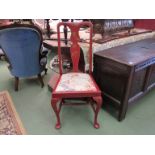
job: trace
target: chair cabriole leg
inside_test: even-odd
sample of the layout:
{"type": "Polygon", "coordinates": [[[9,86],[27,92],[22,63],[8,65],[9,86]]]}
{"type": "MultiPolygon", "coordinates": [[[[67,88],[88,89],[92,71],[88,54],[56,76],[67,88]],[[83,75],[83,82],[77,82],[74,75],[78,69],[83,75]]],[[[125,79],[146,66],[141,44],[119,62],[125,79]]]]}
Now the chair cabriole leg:
{"type": "Polygon", "coordinates": [[[47,73],[48,69],[46,67],[45,69],[45,75],[47,75],[47,73]]]}
{"type": "Polygon", "coordinates": [[[100,96],[96,96],[98,97],[93,97],[93,99],[96,103],[95,113],[94,120],[94,128],[98,129],[99,127],[100,129],[100,125],[97,120],[99,111],[101,109],[102,101],[102,97],[100,96]]]}
{"type": "Polygon", "coordinates": [[[57,109],[57,104],[59,100],[58,98],[52,98],[51,103],[51,105],[56,115],[57,121],[56,125],[55,126],[56,130],[57,129],[61,128],[60,118],[59,113],[60,112],[58,108],[57,109]]]}

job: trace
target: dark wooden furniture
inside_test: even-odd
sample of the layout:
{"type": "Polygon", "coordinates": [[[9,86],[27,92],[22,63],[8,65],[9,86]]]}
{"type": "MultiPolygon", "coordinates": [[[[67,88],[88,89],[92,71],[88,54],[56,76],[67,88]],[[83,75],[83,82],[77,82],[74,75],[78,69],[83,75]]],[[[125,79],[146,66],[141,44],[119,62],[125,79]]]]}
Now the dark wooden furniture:
{"type": "Polygon", "coordinates": [[[124,31],[124,30],[128,30],[128,31],[130,34],[130,30],[134,27],[134,20],[130,19],[91,19],[92,24],[93,22],[94,29],[93,27],[94,33],[100,33],[104,38],[104,35],[111,35],[117,32],[124,31]]]}
{"type": "Polygon", "coordinates": [[[50,23],[50,19],[45,19],[46,23],[47,35],[49,39],[51,34],[50,27],[50,25],[49,21],[50,23]]]}
{"type": "Polygon", "coordinates": [[[98,52],[94,54],[94,76],[97,83],[100,87],[103,93],[102,95],[104,102],[105,108],[114,110],[115,114],[117,114],[119,122],[124,119],[127,111],[128,105],[134,101],[148,92],[152,88],[155,86],[155,39],[146,39],[137,42],[124,45],[98,52]]]}
{"type": "Polygon", "coordinates": [[[123,38],[130,37],[130,36],[142,34],[152,32],[152,30],[146,29],[138,29],[134,27],[135,20],[129,19],[92,19],[93,27],[94,36],[98,33],[99,34],[101,35],[98,39],[94,37],[94,38],[93,41],[94,42],[99,44],[103,44],[103,43],[118,39],[123,38]]]}

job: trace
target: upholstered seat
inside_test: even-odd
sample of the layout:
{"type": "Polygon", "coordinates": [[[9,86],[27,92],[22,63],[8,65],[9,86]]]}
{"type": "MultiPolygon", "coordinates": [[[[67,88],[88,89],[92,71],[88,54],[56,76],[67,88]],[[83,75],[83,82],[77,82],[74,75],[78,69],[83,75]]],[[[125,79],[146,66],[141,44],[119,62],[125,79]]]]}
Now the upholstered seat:
{"type": "Polygon", "coordinates": [[[83,73],[67,73],[62,75],[58,85],[55,91],[57,92],[60,91],[95,91],[97,90],[92,79],[89,74],[83,73]]]}

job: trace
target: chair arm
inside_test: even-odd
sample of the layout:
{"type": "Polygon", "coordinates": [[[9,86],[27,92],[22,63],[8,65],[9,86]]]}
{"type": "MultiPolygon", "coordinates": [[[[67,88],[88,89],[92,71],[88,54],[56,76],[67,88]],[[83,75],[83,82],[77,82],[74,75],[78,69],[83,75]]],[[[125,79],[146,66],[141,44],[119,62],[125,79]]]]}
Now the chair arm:
{"type": "Polygon", "coordinates": [[[42,46],[40,53],[40,64],[41,66],[45,66],[47,63],[47,58],[48,50],[44,47],[42,46]]]}
{"type": "Polygon", "coordinates": [[[48,49],[44,47],[42,47],[42,49],[40,53],[42,56],[46,56],[48,53],[48,49]]]}

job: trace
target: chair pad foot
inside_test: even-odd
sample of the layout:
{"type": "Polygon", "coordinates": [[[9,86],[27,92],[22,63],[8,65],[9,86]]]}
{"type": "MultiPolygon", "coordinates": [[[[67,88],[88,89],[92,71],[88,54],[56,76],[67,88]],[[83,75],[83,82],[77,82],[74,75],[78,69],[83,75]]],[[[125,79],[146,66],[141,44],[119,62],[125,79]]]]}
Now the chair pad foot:
{"type": "Polygon", "coordinates": [[[94,126],[94,128],[99,129],[97,128],[101,128],[100,127],[99,123],[95,123],[94,126]]]}
{"type": "Polygon", "coordinates": [[[61,128],[61,124],[57,123],[55,126],[56,129],[60,129],[61,128]]]}

